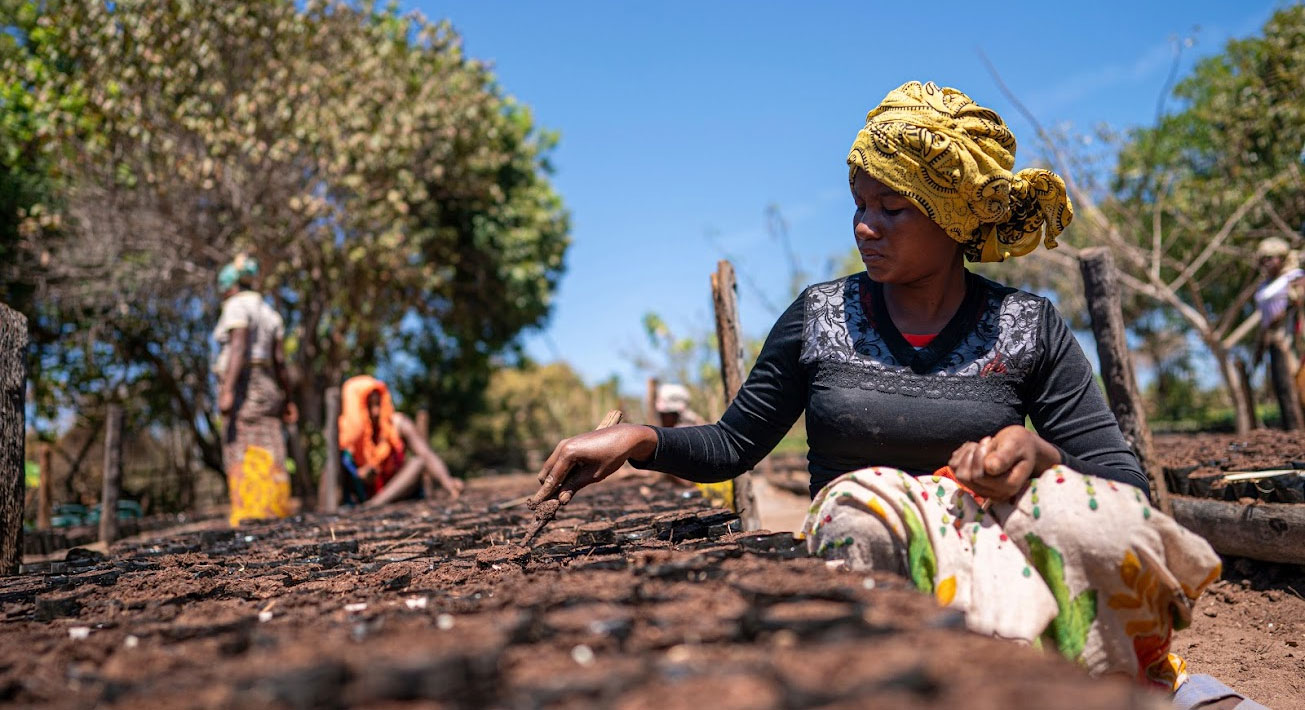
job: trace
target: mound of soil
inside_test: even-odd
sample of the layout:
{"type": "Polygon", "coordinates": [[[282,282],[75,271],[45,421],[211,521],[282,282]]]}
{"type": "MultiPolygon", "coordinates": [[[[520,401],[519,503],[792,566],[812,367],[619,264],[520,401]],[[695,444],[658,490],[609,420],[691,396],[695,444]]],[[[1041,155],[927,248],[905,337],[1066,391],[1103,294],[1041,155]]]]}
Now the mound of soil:
{"type": "Polygon", "coordinates": [[[117,545],[108,556],[79,552],[0,581],[0,702],[28,708],[476,708],[788,708],[793,707],[994,708],[1063,706],[1067,697],[1079,708],[1162,708],[1163,698],[1116,679],[1093,679],[1054,655],[966,633],[959,618],[896,578],[855,576],[805,556],[789,535],[738,532],[737,519],[673,488],[614,482],[587,491],[565,508],[530,550],[516,545],[534,515],[523,507],[490,511],[490,504],[530,492],[532,479],[522,477],[474,484],[456,505],[417,503],[332,516],[307,516],[117,545]]]}

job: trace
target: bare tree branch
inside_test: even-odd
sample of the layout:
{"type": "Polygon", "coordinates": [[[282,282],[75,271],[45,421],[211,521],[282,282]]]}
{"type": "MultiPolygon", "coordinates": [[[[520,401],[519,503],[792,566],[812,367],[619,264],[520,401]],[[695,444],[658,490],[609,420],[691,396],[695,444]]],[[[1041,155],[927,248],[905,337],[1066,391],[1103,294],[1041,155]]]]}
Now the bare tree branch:
{"type": "Polygon", "coordinates": [[[1210,258],[1229,236],[1232,230],[1252,207],[1263,200],[1264,195],[1278,182],[1287,176],[1285,171],[1276,176],[1261,183],[1254,193],[1246,198],[1226,221],[1220,230],[1210,241],[1198,256],[1194,259],[1183,273],[1166,287],[1175,291],[1181,288],[1210,258]]]}
{"type": "Polygon", "coordinates": [[[1167,176],[1161,189],[1157,192],[1156,201],[1153,207],[1152,220],[1152,249],[1150,275],[1151,281],[1159,281],[1160,277],[1162,246],[1163,242],[1162,219],[1164,212],[1165,201],[1173,182],[1173,174],[1167,176]]]}

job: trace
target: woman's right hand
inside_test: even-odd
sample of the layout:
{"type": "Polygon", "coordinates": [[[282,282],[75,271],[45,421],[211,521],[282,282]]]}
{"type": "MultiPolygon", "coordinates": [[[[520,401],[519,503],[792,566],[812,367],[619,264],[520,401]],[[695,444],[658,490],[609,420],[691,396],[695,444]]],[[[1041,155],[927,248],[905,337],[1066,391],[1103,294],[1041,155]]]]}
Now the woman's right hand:
{"type": "Polygon", "coordinates": [[[542,486],[527,503],[532,507],[554,496],[565,506],[579,489],[604,479],[620,468],[628,459],[650,459],[655,452],[658,440],[656,430],[643,425],[623,424],[590,432],[566,439],[557,445],[537,476],[542,486]]]}

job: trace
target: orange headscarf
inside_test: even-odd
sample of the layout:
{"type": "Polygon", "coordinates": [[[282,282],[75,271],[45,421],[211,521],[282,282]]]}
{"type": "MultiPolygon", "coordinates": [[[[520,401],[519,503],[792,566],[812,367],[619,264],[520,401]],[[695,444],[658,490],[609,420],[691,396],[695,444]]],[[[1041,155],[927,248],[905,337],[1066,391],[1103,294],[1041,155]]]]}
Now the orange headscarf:
{"type": "Polygon", "coordinates": [[[387,386],[376,378],[366,375],[358,375],[344,382],[341,393],[341,413],[338,420],[340,451],[350,451],[357,466],[370,466],[378,470],[382,469],[386,461],[394,454],[403,454],[404,443],[394,424],[394,406],[387,386]],[[381,397],[379,424],[379,436],[373,441],[372,421],[368,414],[367,399],[372,392],[379,392],[381,397]]]}

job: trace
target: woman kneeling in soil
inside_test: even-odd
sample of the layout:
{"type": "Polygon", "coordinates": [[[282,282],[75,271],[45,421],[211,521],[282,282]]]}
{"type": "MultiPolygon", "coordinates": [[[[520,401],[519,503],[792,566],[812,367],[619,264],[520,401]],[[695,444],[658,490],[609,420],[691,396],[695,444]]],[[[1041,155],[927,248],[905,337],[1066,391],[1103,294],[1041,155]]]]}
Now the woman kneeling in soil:
{"type": "Polygon", "coordinates": [[[866,271],[807,288],[777,321],[744,387],[718,423],[685,429],[622,425],[563,440],[544,465],[537,502],[556,494],[564,503],[580,488],[604,478],[625,462],[706,482],[725,480],[751,468],[777,444],[800,414],[806,413],[813,504],[803,530],[812,552],[859,570],[898,570],[943,604],[963,609],[973,631],[1052,646],[1096,673],[1120,673],[1173,690],[1186,678],[1182,661],[1168,652],[1172,630],[1187,625],[1194,600],[1220,573],[1219,559],[1207,544],[1149,505],[1146,479],[1094,380],[1092,368],[1061,317],[1046,299],[984,279],[964,269],[964,261],[999,261],[1031,252],[1044,239],[1049,249],[1073,216],[1062,179],[1047,170],[1012,171],[1016,142],[1001,118],[954,89],[913,82],[896,89],[868,117],[847,158],[854,206],[853,231],[866,271]]]}
{"type": "Polygon", "coordinates": [[[427,495],[433,494],[436,481],[456,500],[463,490],[463,482],[452,477],[442,459],[432,451],[412,420],[395,410],[388,388],[382,381],[367,375],[358,375],[347,380],[341,388],[341,413],[338,420],[340,452],[344,477],[344,502],[374,507],[414,497],[424,490],[427,495]]]}

